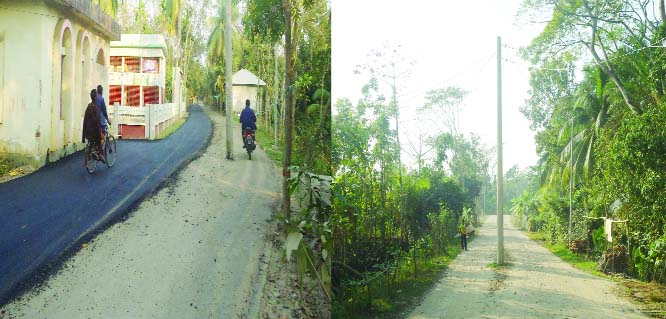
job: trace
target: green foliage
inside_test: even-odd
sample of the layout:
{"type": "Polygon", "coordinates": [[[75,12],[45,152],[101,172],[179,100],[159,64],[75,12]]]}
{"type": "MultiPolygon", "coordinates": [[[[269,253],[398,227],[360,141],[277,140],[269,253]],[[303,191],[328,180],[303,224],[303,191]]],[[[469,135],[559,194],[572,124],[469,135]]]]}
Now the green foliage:
{"type": "Polygon", "coordinates": [[[666,237],[663,237],[650,244],[647,256],[645,258],[649,265],[653,269],[647,269],[646,273],[652,273],[651,281],[663,282],[666,274],[666,237]]]}
{"type": "Polygon", "coordinates": [[[599,254],[605,252],[606,248],[606,236],[604,232],[604,227],[602,226],[591,232],[593,233],[592,234],[592,241],[594,246],[594,250],[599,254]]]}
{"type": "MultiPolygon", "coordinates": [[[[450,136],[456,143],[455,153],[438,162],[425,162],[415,171],[403,167],[396,156],[400,150],[395,129],[391,125],[396,115],[394,103],[387,101],[376,78],[372,78],[362,90],[363,95],[356,106],[348,100],[338,100],[336,107],[337,114],[333,119],[332,161],[335,178],[333,190],[333,214],[332,218],[334,247],[333,289],[336,293],[333,316],[349,318],[360,317],[384,316],[384,311],[395,313],[405,306],[396,306],[395,300],[423,293],[414,291],[407,292],[412,283],[418,283],[423,276],[429,284],[435,280],[432,269],[445,256],[453,256],[457,252],[453,237],[462,218],[473,220],[476,215],[475,206],[487,165],[477,137],[450,136]],[[451,171],[444,169],[447,163],[451,171]]],[[[439,140],[445,139],[447,135],[441,134],[439,140]]],[[[438,137],[431,142],[437,146],[438,137]]]]}
{"type": "Polygon", "coordinates": [[[315,174],[297,167],[291,167],[292,173],[290,181],[290,193],[298,197],[301,210],[291,215],[289,219],[284,220],[288,235],[285,244],[286,260],[290,260],[293,252],[297,273],[301,279],[306,273],[318,280],[330,300],[332,294],[331,289],[331,257],[332,247],[330,223],[331,209],[331,177],[329,176],[315,174]]]}
{"type": "Polygon", "coordinates": [[[4,152],[0,151],[0,176],[1,176],[8,173],[11,168],[11,166],[9,160],[7,156],[4,152]]]}
{"type": "Polygon", "coordinates": [[[91,0],[91,2],[98,5],[108,14],[113,17],[115,17],[117,13],[118,9],[118,0],[91,0]]]}
{"type": "Polygon", "coordinates": [[[249,0],[247,3],[247,13],[243,18],[244,25],[246,26],[246,31],[250,34],[257,34],[273,43],[278,42],[281,37],[284,33],[285,27],[285,22],[283,9],[281,0],[249,0]]]}
{"type": "Polygon", "coordinates": [[[432,241],[432,249],[434,254],[439,255],[448,255],[447,247],[451,245],[452,241],[451,233],[453,235],[456,231],[455,215],[450,211],[443,207],[438,214],[434,213],[428,214],[428,217],[430,233],[428,238],[432,241]]]}
{"type": "Polygon", "coordinates": [[[596,257],[603,257],[606,247],[602,226],[586,217],[604,217],[627,221],[614,236],[614,246],[619,253],[630,252],[628,274],[644,280],[664,281],[663,248],[660,243],[666,232],[666,152],[666,106],[665,95],[666,53],[658,48],[666,36],[666,25],[656,17],[645,17],[638,13],[658,5],[657,1],[554,1],[530,0],[523,3],[523,15],[541,14],[550,18],[546,27],[521,54],[538,67],[531,70],[531,96],[522,110],[536,132],[537,151],[541,157],[539,167],[541,189],[536,199],[536,213],[528,221],[531,230],[543,230],[554,245],[567,239],[569,192],[573,191],[573,239],[593,241],[596,257]],[[582,76],[574,76],[576,68],[584,64],[582,76]]]}
{"type": "Polygon", "coordinates": [[[514,221],[519,227],[524,228],[530,229],[528,224],[522,224],[527,222],[530,218],[537,214],[537,205],[534,192],[533,194],[524,189],[523,193],[518,197],[513,198],[511,202],[512,202],[511,212],[513,213],[514,217],[514,221]]]}
{"type": "Polygon", "coordinates": [[[544,247],[560,258],[564,261],[571,264],[577,268],[587,272],[598,276],[605,277],[605,275],[597,270],[597,262],[593,259],[588,258],[583,255],[579,255],[571,252],[564,243],[555,243],[555,244],[544,242],[546,240],[547,234],[540,232],[528,233],[528,236],[533,240],[543,243],[544,247]]]}
{"type": "Polygon", "coordinates": [[[168,137],[181,127],[185,122],[187,118],[181,118],[174,123],[170,126],[165,129],[157,138],[158,139],[164,139],[168,137]]]}
{"type": "MultiPolygon", "coordinates": [[[[520,170],[516,165],[507,170],[503,177],[503,210],[505,213],[512,212],[513,203],[514,199],[518,198],[525,192],[536,194],[539,188],[537,179],[538,175],[536,167],[529,167],[526,169],[520,170]]],[[[497,191],[495,178],[488,177],[482,193],[484,200],[485,211],[493,213],[497,211],[496,207],[497,203],[497,191]]]]}
{"type": "Polygon", "coordinates": [[[425,259],[418,263],[418,277],[414,273],[414,265],[407,262],[399,263],[393,263],[385,267],[378,267],[376,272],[364,272],[364,277],[346,281],[342,288],[343,293],[336,294],[332,309],[332,318],[401,318],[406,310],[421,299],[424,291],[428,291],[439,281],[442,273],[461,251],[460,244],[456,243],[445,248],[450,254],[429,259],[425,259]]]}

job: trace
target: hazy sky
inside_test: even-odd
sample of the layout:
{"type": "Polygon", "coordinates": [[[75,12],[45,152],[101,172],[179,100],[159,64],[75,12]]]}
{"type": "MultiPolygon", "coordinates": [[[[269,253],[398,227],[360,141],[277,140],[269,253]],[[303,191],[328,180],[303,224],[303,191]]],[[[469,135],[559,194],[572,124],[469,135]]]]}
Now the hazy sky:
{"type": "MultiPolygon", "coordinates": [[[[503,64],[503,112],[504,172],[516,163],[522,168],[535,164],[538,158],[535,152],[534,133],[529,128],[529,123],[519,110],[528,96],[529,82],[528,64],[517,57],[517,48],[527,45],[543,29],[543,25],[529,24],[517,25],[516,16],[522,0],[488,1],[413,1],[367,0],[360,1],[332,0],[332,51],[333,101],[342,98],[349,98],[355,105],[361,95],[361,89],[368,79],[368,74],[354,74],[357,65],[368,61],[367,55],[371,50],[400,45],[401,56],[414,61],[410,75],[399,79],[401,115],[400,133],[403,149],[409,148],[409,142],[417,144],[420,133],[434,133],[434,128],[416,124],[416,107],[423,106],[425,91],[450,86],[457,86],[471,92],[464,102],[460,116],[460,128],[464,133],[473,132],[479,135],[485,147],[492,147],[496,145],[497,72],[496,39],[499,35],[506,46],[502,48],[503,64]]],[[[406,161],[413,163],[406,154],[402,154],[406,161]]]]}

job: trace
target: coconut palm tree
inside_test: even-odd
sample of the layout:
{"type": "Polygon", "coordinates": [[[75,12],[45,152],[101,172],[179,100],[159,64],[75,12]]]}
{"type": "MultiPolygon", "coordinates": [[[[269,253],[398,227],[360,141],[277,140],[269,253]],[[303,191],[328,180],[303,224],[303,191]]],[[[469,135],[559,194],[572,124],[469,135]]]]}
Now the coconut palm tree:
{"type": "Polygon", "coordinates": [[[556,140],[558,147],[550,152],[545,152],[541,154],[538,164],[542,168],[541,185],[547,184],[551,185],[558,181],[562,185],[568,184],[572,166],[575,178],[581,179],[589,177],[594,166],[594,144],[598,137],[601,129],[606,123],[609,104],[607,91],[608,79],[607,75],[597,68],[590,68],[585,70],[585,80],[575,92],[571,115],[568,120],[552,121],[557,126],[553,128],[558,131],[556,140]]]}
{"type": "MultiPolygon", "coordinates": [[[[571,160],[573,160],[574,173],[585,178],[589,176],[594,164],[594,151],[593,146],[599,135],[600,129],[605,125],[607,117],[609,104],[606,92],[606,86],[608,83],[608,76],[597,68],[586,72],[591,79],[595,82],[594,88],[590,88],[590,85],[581,86],[576,93],[576,98],[574,106],[574,116],[572,120],[574,123],[574,130],[575,134],[573,139],[569,138],[560,155],[560,162],[567,163],[567,167],[571,167],[571,160]],[[569,153],[573,150],[573,156],[569,153]]],[[[564,137],[566,128],[562,127],[560,130],[560,137],[564,137]]],[[[568,169],[562,174],[569,174],[568,169]]]]}

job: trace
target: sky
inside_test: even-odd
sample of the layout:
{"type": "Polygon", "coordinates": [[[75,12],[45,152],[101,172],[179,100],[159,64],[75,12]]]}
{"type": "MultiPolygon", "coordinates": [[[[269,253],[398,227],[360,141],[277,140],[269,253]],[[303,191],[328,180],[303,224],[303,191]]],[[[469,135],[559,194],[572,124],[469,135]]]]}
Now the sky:
{"type": "MultiPolygon", "coordinates": [[[[529,123],[519,110],[528,98],[529,82],[529,64],[518,57],[517,49],[528,45],[543,29],[543,24],[529,23],[515,17],[523,0],[504,0],[451,1],[423,0],[402,1],[386,0],[366,0],[360,1],[332,0],[332,101],[347,97],[355,105],[361,95],[361,88],[370,79],[367,74],[355,74],[356,66],[368,62],[367,53],[387,47],[399,47],[400,54],[414,65],[402,67],[410,70],[409,74],[398,79],[400,114],[400,136],[402,149],[409,150],[410,143],[418,145],[418,135],[432,133],[437,129],[417,124],[415,109],[424,104],[425,91],[454,85],[470,92],[463,103],[459,117],[460,130],[465,134],[473,132],[479,136],[485,149],[497,145],[497,36],[502,36],[503,122],[503,168],[505,172],[515,164],[522,169],[536,164],[538,158],[535,149],[534,132],[529,129],[529,123]]],[[[403,161],[413,168],[415,160],[403,151],[403,161]]]]}

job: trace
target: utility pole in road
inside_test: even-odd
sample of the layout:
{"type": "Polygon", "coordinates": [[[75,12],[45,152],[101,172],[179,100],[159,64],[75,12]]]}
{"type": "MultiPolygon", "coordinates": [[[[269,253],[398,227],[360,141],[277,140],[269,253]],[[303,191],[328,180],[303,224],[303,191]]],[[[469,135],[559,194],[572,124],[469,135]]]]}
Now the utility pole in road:
{"type": "Polygon", "coordinates": [[[225,3],[225,22],[224,20],[225,28],[224,32],[225,46],[225,90],[226,112],[226,146],[227,154],[226,159],[233,160],[233,127],[232,114],[233,110],[232,99],[232,62],[231,19],[231,0],[223,0],[225,3]]]}
{"type": "Polygon", "coordinates": [[[503,234],[503,180],[502,157],[502,91],[501,62],[501,38],[499,35],[497,38],[497,235],[498,239],[497,256],[497,265],[503,265],[504,261],[503,234]]]}

